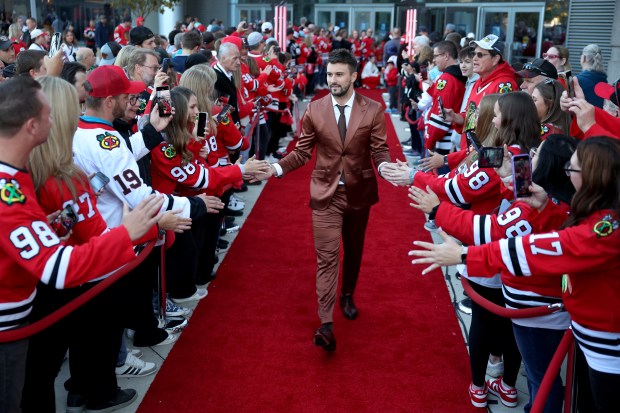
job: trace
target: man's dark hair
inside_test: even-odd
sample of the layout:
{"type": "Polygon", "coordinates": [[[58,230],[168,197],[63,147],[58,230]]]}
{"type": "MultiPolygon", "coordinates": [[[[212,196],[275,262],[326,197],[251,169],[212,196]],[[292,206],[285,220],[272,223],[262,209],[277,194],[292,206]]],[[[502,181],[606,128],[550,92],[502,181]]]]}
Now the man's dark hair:
{"type": "Polygon", "coordinates": [[[336,49],[331,51],[327,62],[332,64],[343,63],[349,66],[351,74],[352,73],[357,71],[357,60],[352,52],[346,49],[336,49]]]}
{"type": "Polygon", "coordinates": [[[181,40],[182,47],[186,49],[192,50],[196,47],[200,47],[202,44],[202,38],[199,32],[193,30],[184,33],[181,40]]]}
{"type": "Polygon", "coordinates": [[[75,77],[78,72],[86,73],[85,67],[79,63],[75,62],[70,62],[64,64],[60,77],[67,81],[73,85],[75,85],[76,80],[75,77]]]}
{"type": "Polygon", "coordinates": [[[37,50],[24,50],[17,55],[16,62],[16,75],[28,75],[30,70],[33,69],[36,71],[39,71],[44,62],[45,52],[37,50]]]}
{"type": "Polygon", "coordinates": [[[463,60],[467,58],[473,58],[475,50],[475,48],[468,46],[465,47],[460,50],[458,57],[461,60],[463,60]]]}
{"type": "Polygon", "coordinates": [[[457,59],[458,55],[457,49],[454,43],[453,42],[444,40],[437,43],[433,46],[436,48],[442,53],[446,53],[453,59],[457,59]]]}
{"type": "Polygon", "coordinates": [[[29,76],[19,76],[7,81],[0,83],[0,133],[5,136],[11,136],[17,134],[24,124],[30,119],[39,116],[43,106],[36,92],[41,89],[41,85],[29,76]]]}

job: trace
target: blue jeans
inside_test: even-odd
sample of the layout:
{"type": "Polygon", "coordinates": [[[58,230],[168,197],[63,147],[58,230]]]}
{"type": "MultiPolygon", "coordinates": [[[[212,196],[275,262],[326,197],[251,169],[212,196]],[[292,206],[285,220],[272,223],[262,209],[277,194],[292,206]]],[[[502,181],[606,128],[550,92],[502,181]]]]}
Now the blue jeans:
{"type": "MultiPolygon", "coordinates": [[[[513,323],[513,329],[515,338],[524,363],[527,376],[527,383],[530,396],[529,402],[524,407],[524,412],[529,413],[543,378],[560,342],[564,336],[565,330],[557,330],[541,328],[524,327],[513,323]]],[[[554,380],[543,413],[561,413],[564,399],[564,388],[559,373],[554,380]]]]}
{"type": "Polygon", "coordinates": [[[121,343],[117,360],[117,367],[120,366],[124,365],[127,358],[128,353],[124,333],[121,338],[121,343]]]}

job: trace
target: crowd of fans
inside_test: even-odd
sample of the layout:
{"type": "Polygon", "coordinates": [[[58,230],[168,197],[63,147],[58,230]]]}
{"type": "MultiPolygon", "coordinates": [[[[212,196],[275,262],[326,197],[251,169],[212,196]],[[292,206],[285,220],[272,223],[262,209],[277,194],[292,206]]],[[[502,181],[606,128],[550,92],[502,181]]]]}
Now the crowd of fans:
{"type": "MultiPolygon", "coordinates": [[[[141,350],[125,345],[126,334],[136,347],[173,344],[192,311],[182,305],[207,297],[207,285],[216,277],[217,250],[229,246],[221,236],[234,227],[234,217],[243,214],[242,192],[284,155],[293,131],[293,108],[300,101],[327,87],[326,64],[330,50],[349,48],[358,60],[359,88],[388,88],[389,112],[409,123],[411,134],[403,144],[407,156],[416,160],[415,168],[399,162],[403,185],[409,185],[413,205],[430,215],[425,227],[436,232],[438,225],[470,249],[448,241],[425,262],[456,264],[480,296],[508,308],[525,308],[563,302],[567,309],[534,319],[511,320],[497,316],[475,303],[470,303],[471,404],[486,407],[489,392],[510,408],[517,405],[516,378],[523,358],[532,400],[566,328],[574,330],[583,363],[579,386],[593,401],[581,396],[580,402],[608,412],[615,408],[613,390],[620,387],[620,330],[618,308],[618,223],[620,208],[620,150],[618,146],[618,83],[607,85],[600,47],[588,45],[581,56],[582,72],[573,78],[565,46],[553,45],[540,57],[515,69],[503,59],[505,44],[496,36],[461,36],[449,24],[443,38],[430,37],[422,26],[409,51],[398,27],[385,40],[376,40],[371,29],[360,31],[336,27],[318,27],[307,21],[287,29],[286,45],[276,42],[270,21],[255,28],[245,22],[227,29],[214,20],[207,27],[190,18],[164,37],[153,33],[139,18],[134,28],[129,17],[112,30],[103,16],[84,30],[84,46],[70,27],[64,30],[57,53],[49,55],[51,35],[32,18],[9,25],[9,36],[0,37],[0,139],[20,148],[21,157],[2,157],[2,194],[12,184],[13,195],[3,204],[30,202],[25,231],[11,234],[4,261],[37,258],[14,273],[30,273],[28,286],[7,276],[0,305],[0,330],[14,329],[41,318],[95,285],[128,260],[130,245],[157,238],[159,244],[142,264],[81,308],[15,350],[0,343],[0,351],[21,355],[0,365],[13,386],[1,395],[7,411],[55,411],[54,380],[68,348],[71,378],[66,384],[68,409],[110,411],[130,404],[136,397],[135,390],[118,388],[116,378],[154,374],[157,364],[140,360],[141,350]],[[513,175],[512,156],[530,155],[533,169],[532,197],[518,198],[511,188],[527,177],[513,175]],[[51,233],[44,222],[57,223],[58,212],[70,206],[76,217],[69,234],[51,233]],[[504,147],[503,165],[492,169],[479,164],[484,148],[504,147]],[[108,265],[68,265],[69,255],[77,262],[98,249],[106,249],[109,258],[90,257],[108,265]],[[166,296],[157,285],[161,254],[165,257],[166,296]],[[102,191],[88,184],[100,173],[110,182],[102,191]],[[23,149],[14,136],[29,137],[23,149]],[[497,378],[485,382],[485,374],[492,371],[497,378]],[[126,204],[135,212],[123,212],[126,204]]],[[[544,412],[561,412],[564,388],[558,375],[544,412]]]]}

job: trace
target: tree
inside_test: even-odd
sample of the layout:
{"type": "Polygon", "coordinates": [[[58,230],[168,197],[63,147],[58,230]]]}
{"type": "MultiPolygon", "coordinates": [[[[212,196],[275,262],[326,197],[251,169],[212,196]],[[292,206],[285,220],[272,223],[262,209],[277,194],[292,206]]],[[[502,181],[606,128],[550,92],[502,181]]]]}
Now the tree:
{"type": "Polygon", "coordinates": [[[178,4],[181,0],[113,0],[111,4],[115,7],[124,7],[129,9],[137,15],[146,18],[148,14],[155,12],[164,13],[165,8],[174,9],[174,6],[178,4]]]}

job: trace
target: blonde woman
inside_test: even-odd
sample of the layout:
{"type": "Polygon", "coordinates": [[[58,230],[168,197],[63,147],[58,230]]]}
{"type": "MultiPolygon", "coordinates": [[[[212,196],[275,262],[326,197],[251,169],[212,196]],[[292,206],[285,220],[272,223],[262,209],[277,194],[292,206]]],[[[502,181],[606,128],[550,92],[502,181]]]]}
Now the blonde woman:
{"type": "MultiPolygon", "coordinates": [[[[122,323],[108,310],[115,306],[117,291],[108,289],[59,322],[30,338],[26,367],[26,376],[22,404],[23,411],[55,411],[54,382],[68,348],[71,353],[70,368],[72,376],[68,399],[69,406],[77,394],[90,401],[88,406],[94,408],[98,402],[104,403],[119,397],[135,397],[135,389],[120,390],[117,386],[115,368],[122,331],[122,323]]],[[[75,222],[67,237],[65,250],[70,251],[74,246],[86,243],[92,238],[106,233],[106,238],[118,229],[109,230],[96,205],[96,197],[84,172],[74,163],[72,155],[72,140],[78,124],[79,108],[77,92],[73,86],[64,80],[56,77],[40,77],[39,81],[48,100],[53,100],[50,115],[53,121],[48,140],[33,150],[28,164],[37,193],[38,203],[49,214],[70,206],[75,216],[75,222]]],[[[51,286],[39,284],[34,302],[31,320],[39,319],[90,289],[97,281],[93,281],[69,290],[57,290],[51,286]]],[[[156,209],[146,209],[141,205],[122,219],[124,224],[135,216],[156,214],[162,203],[157,200],[156,209]]],[[[105,244],[110,255],[113,243],[119,241],[118,236],[105,244]]],[[[110,256],[120,266],[129,262],[110,256]]],[[[138,236],[144,234],[155,222],[151,221],[138,236]]],[[[93,261],[106,260],[94,254],[93,261]]],[[[155,370],[155,363],[148,363],[151,369],[155,370]]],[[[140,362],[145,368],[147,363],[140,362]]]]}

